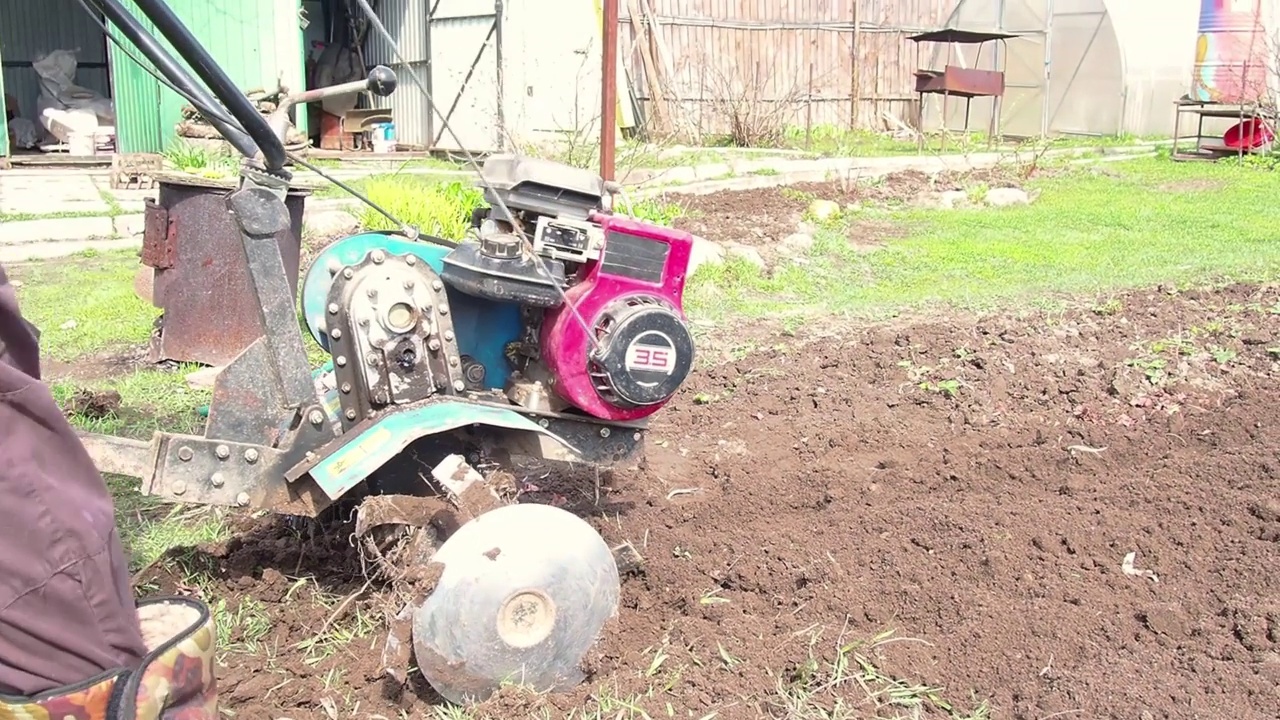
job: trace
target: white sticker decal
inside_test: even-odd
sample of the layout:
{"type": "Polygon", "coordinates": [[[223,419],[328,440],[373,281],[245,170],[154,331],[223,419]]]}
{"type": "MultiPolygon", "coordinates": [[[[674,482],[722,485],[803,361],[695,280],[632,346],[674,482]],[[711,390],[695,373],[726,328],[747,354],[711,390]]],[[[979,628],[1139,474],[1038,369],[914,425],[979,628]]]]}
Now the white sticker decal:
{"type": "Polygon", "coordinates": [[[650,331],[636,338],[627,349],[624,362],[627,371],[640,371],[660,373],[670,375],[675,371],[677,358],[674,345],[666,335],[658,332],[650,331]],[[666,343],[658,344],[653,341],[659,338],[666,343]],[[646,336],[657,336],[651,339],[646,336]]]}

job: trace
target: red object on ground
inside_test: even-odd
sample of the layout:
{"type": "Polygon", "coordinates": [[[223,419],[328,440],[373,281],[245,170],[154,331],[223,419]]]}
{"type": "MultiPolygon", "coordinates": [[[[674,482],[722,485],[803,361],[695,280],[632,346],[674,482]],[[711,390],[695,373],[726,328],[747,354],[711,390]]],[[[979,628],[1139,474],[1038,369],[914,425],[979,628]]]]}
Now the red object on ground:
{"type": "Polygon", "coordinates": [[[1223,143],[1226,147],[1236,150],[1243,149],[1247,151],[1254,151],[1275,141],[1275,133],[1263,120],[1252,118],[1235,125],[1227,130],[1223,137],[1223,143]]]}
{"type": "Polygon", "coordinates": [[[320,145],[323,150],[347,150],[352,143],[345,135],[342,128],[343,118],[321,111],[320,112],[320,145]]]}

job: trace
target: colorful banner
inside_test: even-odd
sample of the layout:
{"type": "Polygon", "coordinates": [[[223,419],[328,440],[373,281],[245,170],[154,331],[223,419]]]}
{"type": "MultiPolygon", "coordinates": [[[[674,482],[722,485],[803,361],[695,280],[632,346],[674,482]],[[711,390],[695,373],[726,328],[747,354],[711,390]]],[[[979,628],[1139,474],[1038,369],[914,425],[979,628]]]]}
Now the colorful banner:
{"type": "Polygon", "coordinates": [[[1226,104],[1244,104],[1261,102],[1267,95],[1268,68],[1277,55],[1276,48],[1271,47],[1262,19],[1262,0],[1202,0],[1191,97],[1199,101],[1226,104]]]}

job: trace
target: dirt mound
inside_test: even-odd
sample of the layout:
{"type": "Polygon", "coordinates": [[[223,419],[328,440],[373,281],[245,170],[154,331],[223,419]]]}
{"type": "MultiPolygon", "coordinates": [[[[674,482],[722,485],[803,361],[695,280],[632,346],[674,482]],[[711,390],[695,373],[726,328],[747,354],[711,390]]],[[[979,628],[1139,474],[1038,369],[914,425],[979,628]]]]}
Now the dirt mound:
{"type": "MultiPolygon", "coordinates": [[[[545,497],[586,512],[611,541],[631,540],[649,559],[645,574],[625,581],[622,613],[592,661],[593,679],[577,692],[536,699],[508,690],[476,711],[497,717],[560,716],[589,699],[613,716],[633,703],[654,716],[745,718],[865,717],[968,717],[988,704],[991,718],[1274,718],[1280,699],[1280,425],[1272,421],[1280,377],[1280,295],[1269,289],[1236,287],[1214,292],[1136,294],[1073,313],[874,327],[807,344],[791,338],[727,365],[703,369],[654,425],[646,469],[602,474],[598,500],[594,474],[528,478],[545,497]]],[[[316,534],[314,524],[272,520],[225,548],[187,561],[225,617],[223,702],[241,717],[395,717],[430,712],[431,694],[420,686],[398,693],[374,673],[388,594],[366,582],[344,536],[316,534]]]]}
{"type": "MultiPolygon", "coordinates": [[[[936,205],[930,198],[939,193],[952,190],[975,191],[981,188],[1011,187],[1020,188],[1027,179],[1008,167],[933,174],[912,170],[895,172],[874,180],[848,183],[834,182],[793,184],[788,187],[719,192],[705,195],[679,196],[679,202],[687,214],[675,223],[677,227],[709,240],[767,247],[799,230],[811,201],[817,199],[833,201],[844,207],[901,207],[922,203],[936,205]]],[[[867,218],[851,224],[850,234],[865,244],[877,239],[897,236],[901,230],[888,223],[867,218]]]]}

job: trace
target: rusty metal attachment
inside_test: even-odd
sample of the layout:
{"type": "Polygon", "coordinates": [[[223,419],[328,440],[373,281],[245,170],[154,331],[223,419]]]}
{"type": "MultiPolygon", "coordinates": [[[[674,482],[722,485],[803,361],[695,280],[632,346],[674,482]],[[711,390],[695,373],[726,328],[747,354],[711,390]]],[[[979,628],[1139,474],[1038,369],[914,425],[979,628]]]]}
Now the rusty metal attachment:
{"type": "MultiPolygon", "coordinates": [[[[146,201],[142,261],[155,274],[151,286],[151,302],[163,311],[158,332],[154,335],[149,359],[153,362],[168,360],[225,366],[265,331],[261,324],[239,229],[227,209],[227,198],[239,182],[208,179],[173,173],[157,173],[158,201],[146,201]]],[[[302,217],[307,190],[291,190],[285,201],[292,224],[275,236],[291,290],[296,293],[299,273],[302,217]]]]}

